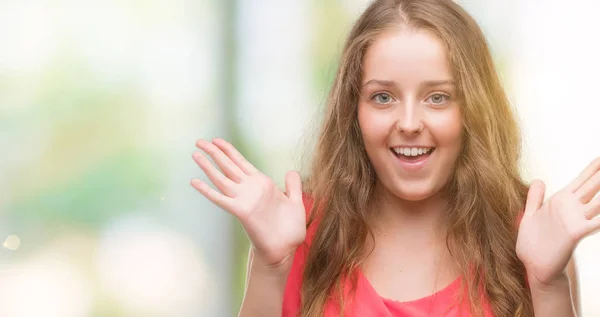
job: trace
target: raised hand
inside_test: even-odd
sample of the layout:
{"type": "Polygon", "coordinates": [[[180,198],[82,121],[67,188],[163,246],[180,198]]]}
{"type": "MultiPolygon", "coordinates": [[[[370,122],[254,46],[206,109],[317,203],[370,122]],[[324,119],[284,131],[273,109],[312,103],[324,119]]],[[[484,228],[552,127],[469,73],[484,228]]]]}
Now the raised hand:
{"type": "Polygon", "coordinates": [[[296,172],[287,172],[286,177],[286,194],[276,187],[273,181],[259,171],[250,163],[228,142],[222,139],[214,139],[212,143],[204,140],[198,140],[197,146],[209,155],[220,169],[218,169],[200,152],[194,152],[193,158],[218,190],[213,189],[207,184],[198,179],[192,179],[191,185],[212,202],[221,208],[237,217],[245,230],[254,248],[254,257],[269,267],[278,267],[286,263],[292,258],[297,246],[304,241],[306,234],[306,216],[302,198],[302,192],[300,175],[296,172]]]}
{"type": "Polygon", "coordinates": [[[585,237],[599,230],[600,226],[600,196],[595,198],[600,189],[600,157],[591,163],[577,178],[566,187],[551,197],[547,202],[543,203],[545,188],[544,183],[536,180],[532,183],[528,195],[524,214],[520,224],[516,248],[517,255],[524,264],[531,283],[538,283],[542,285],[550,285],[564,275],[567,264],[570,259],[577,244],[585,237]]]}

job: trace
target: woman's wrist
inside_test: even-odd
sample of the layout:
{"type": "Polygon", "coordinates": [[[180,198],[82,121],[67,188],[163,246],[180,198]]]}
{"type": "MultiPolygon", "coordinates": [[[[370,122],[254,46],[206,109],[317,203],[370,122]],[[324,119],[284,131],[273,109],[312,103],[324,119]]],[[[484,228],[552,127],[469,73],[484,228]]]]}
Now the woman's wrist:
{"type": "Polygon", "coordinates": [[[531,293],[535,314],[537,316],[549,316],[572,317],[576,316],[571,293],[569,279],[566,274],[562,274],[551,281],[544,283],[541,282],[532,276],[528,276],[531,293]]]}
{"type": "Polygon", "coordinates": [[[566,273],[563,273],[558,276],[550,281],[546,282],[541,282],[535,276],[528,275],[528,280],[530,288],[532,292],[545,293],[552,293],[558,291],[563,291],[570,288],[569,279],[566,273]]]}
{"type": "Polygon", "coordinates": [[[275,265],[269,264],[261,258],[261,256],[255,253],[254,254],[251,266],[251,270],[263,276],[282,277],[287,278],[292,266],[294,254],[291,254],[280,262],[275,265]]]}

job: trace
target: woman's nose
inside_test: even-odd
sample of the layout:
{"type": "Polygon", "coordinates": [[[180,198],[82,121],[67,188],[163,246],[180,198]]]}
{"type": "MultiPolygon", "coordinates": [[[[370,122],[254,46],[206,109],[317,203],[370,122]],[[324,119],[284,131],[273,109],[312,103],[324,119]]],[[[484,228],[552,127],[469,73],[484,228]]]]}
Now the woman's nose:
{"type": "Polygon", "coordinates": [[[422,117],[418,108],[418,105],[413,103],[409,104],[407,103],[400,107],[397,123],[397,129],[401,132],[407,134],[416,134],[422,131],[423,127],[422,117]]]}

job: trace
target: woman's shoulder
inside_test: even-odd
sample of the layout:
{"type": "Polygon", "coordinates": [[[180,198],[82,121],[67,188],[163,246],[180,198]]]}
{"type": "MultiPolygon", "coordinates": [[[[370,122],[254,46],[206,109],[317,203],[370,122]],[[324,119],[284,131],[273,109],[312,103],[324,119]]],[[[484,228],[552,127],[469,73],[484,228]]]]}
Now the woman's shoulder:
{"type": "Polygon", "coordinates": [[[307,216],[307,220],[313,204],[314,203],[314,199],[313,198],[309,193],[303,192],[302,194],[302,198],[305,209],[307,216]]]}
{"type": "Polygon", "coordinates": [[[287,281],[284,293],[283,310],[283,316],[286,317],[296,316],[301,304],[300,298],[303,272],[310,245],[317,225],[317,221],[309,222],[313,208],[314,199],[309,193],[303,193],[302,197],[306,214],[307,226],[307,232],[305,240],[301,245],[299,245],[295,252],[291,269],[287,281]]]}
{"type": "Polygon", "coordinates": [[[307,232],[305,240],[305,245],[310,245],[314,236],[316,229],[318,226],[319,221],[314,213],[315,213],[314,209],[314,205],[315,201],[314,197],[308,193],[302,193],[303,202],[306,214],[306,220],[307,232]]]}

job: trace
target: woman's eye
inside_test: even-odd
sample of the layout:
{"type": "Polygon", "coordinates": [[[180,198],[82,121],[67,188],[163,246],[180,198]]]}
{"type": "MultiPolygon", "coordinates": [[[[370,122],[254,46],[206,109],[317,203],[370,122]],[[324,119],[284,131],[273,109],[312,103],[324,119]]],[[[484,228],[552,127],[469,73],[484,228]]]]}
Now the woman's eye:
{"type": "Polygon", "coordinates": [[[426,100],[429,103],[436,105],[439,105],[444,103],[450,99],[450,97],[449,96],[444,94],[437,93],[432,95],[426,100]]]}
{"type": "Polygon", "coordinates": [[[383,104],[387,104],[393,101],[393,99],[389,94],[385,93],[379,93],[375,95],[371,98],[374,100],[378,103],[383,104]]]}

